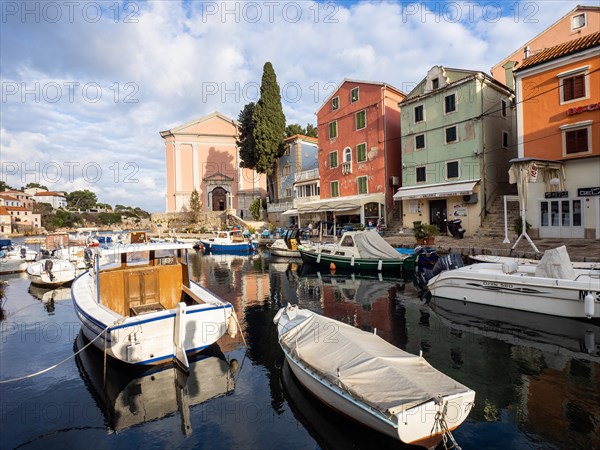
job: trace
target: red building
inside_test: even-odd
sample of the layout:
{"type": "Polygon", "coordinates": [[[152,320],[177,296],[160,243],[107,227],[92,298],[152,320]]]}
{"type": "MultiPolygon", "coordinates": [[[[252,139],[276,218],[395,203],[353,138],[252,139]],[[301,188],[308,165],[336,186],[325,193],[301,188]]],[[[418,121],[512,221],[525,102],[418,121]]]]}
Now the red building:
{"type": "Polygon", "coordinates": [[[345,79],[317,112],[318,134],[318,152],[321,199],[299,206],[299,212],[327,214],[330,221],[334,215],[338,223],[359,222],[365,225],[382,217],[388,222],[393,213],[393,192],[400,186],[401,168],[400,110],[398,104],[406,95],[388,84],[345,79]]]}

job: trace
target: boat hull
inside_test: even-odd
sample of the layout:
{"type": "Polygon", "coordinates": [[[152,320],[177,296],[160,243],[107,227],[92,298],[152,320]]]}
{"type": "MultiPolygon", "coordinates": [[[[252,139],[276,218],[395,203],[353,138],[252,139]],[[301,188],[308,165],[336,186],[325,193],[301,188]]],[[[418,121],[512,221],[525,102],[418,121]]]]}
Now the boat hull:
{"type": "Polygon", "coordinates": [[[256,246],[252,244],[245,243],[233,244],[220,244],[204,240],[200,240],[204,252],[232,254],[248,254],[253,252],[256,250],[256,246]]]}
{"type": "Polygon", "coordinates": [[[332,262],[337,269],[363,270],[370,271],[393,271],[400,273],[403,263],[403,259],[393,260],[379,260],[347,257],[321,253],[317,250],[299,249],[300,255],[303,261],[308,264],[330,268],[332,262]]]}
{"type": "Polygon", "coordinates": [[[71,262],[64,260],[43,260],[30,264],[27,268],[27,273],[32,283],[39,286],[52,287],[58,287],[71,282],[76,278],[76,268],[71,262]],[[52,263],[51,275],[45,271],[45,265],[46,261],[51,261],[52,263]]]}
{"type": "Polygon", "coordinates": [[[431,279],[428,284],[428,288],[432,296],[473,303],[565,317],[580,318],[585,318],[584,298],[590,292],[594,297],[594,318],[600,318],[600,280],[598,276],[579,281],[534,277],[534,269],[524,273],[508,274],[502,273],[502,264],[481,263],[459,269],[443,272],[431,279]]]}
{"type": "MultiPolygon", "coordinates": [[[[174,338],[176,322],[176,308],[130,317],[124,317],[95,302],[90,292],[94,289],[91,274],[85,273],[76,279],[72,286],[72,296],[76,314],[81,324],[81,330],[88,340],[93,341],[93,345],[102,351],[106,350],[108,356],[126,363],[144,365],[160,364],[172,360],[175,356],[174,338]]],[[[184,330],[183,349],[189,354],[200,351],[214,343],[226,333],[229,318],[232,313],[232,305],[228,303],[218,305],[205,303],[186,307],[186,312],[181,318],[184,322],[182,328],[184,330]]]]}

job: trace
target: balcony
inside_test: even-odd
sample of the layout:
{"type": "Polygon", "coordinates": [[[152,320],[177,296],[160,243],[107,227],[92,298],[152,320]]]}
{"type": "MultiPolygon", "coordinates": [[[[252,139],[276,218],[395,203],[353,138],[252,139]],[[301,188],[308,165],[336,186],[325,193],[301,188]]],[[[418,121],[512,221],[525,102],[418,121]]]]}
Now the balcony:
{"type": "Polygon", "coordinates": [[[275,203],[271,203],[267,204],[267,211],[270,212],[283,212],[293,208],[293,202],[279,202],[275,203]]]}
{"type": "Polygon", "coordinates": [[[293,203],[295,208],[299,207],[298,206],[298,205],[313,201],[320,200],[320,196],[319,195],[315,195],[313,196],[301,197],[295,198],[293,203]]]}
{"type": "Polygon", "coordinates": [[[304,181],[308,181],[319,178],[319,172],[318,168],[300,172],[295,174],[295,183],[301,182],[304,181]]]}
{"type": "Polygon", "coordinates": [[[343,162],[341,166],[342,175],[343,174],[348,174],[352,173],[352,162],[350,161],[348,162],[343,162]]]}

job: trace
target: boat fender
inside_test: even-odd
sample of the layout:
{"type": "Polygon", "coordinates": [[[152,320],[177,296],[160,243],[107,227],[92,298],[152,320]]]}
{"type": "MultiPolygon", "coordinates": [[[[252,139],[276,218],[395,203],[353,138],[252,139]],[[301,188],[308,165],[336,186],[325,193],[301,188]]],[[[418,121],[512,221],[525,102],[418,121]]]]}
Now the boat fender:
{"type": "Polygon", "coordinates": [[[334,262],[331,262],[330,265],[330,270],[334,271],[336,270],[336,266],[334,262]]]}
{"type": "Polygon", "coordinates": [[[237,324],[233,313],[229,316],[227,328],[228,335],[232,338],[233,338],[237,335],[238,327],[237,329],[237,324]]]}
{"type": "Polygon", "coordinates": [[[592,318],[594,315],[595,306],[594,303],[595,302],[594,295],[590,292],[589,292],[585,295],[584,300],[584,308],[585,314],[588,319],[592,318]]]}
{"type": "Polygon", "coordinates": [[[592,354],[594,353],[596,349],[595,336],[594,332],[592,330],[588,330],[585,332],[585,336],[584,340],[585,344],[585,349],[587,353],[592,354]]]}
{"type": "Polygon", "coordinates": [[[286,308],[280,308],[278,312],[276,314],[273,319],[274,324],[276,324],[277,325],[285,309],[286,308]]]}

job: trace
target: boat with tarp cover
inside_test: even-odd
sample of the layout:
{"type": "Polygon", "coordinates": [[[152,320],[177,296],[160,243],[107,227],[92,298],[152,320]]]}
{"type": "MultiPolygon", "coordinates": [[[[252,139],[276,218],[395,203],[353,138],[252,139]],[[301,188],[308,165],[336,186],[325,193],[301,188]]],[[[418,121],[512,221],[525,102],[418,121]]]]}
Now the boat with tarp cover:
{"type": "Polygon", "coordinates": [[[395,271],[400,273],[403,262],[408,256],[397,251],[375,231],[371,230],[363,231],[348,231],[343,234],[339,242],[334,244],[322,244],[300,245],[298,249],[303,261],[308,264],[319,265],[329,268],[333,262],[337,269],[349,269],[373,271],[395,271]]]}
{"type": "Polygon", "coordinates": [[[432,367],[423,357],[408,353],[387,342],[376,335],[298,307],[293,304],[278,311],[274,319],[278,330],[279,342],[294,375],[310,392],[333,409],[371,428],[408,444],[420,445],[428,448],[437,445],[445,436],[454,441],[451,431],[460,425],[467,417],[474,405],[475,392],[432,367]]]}

